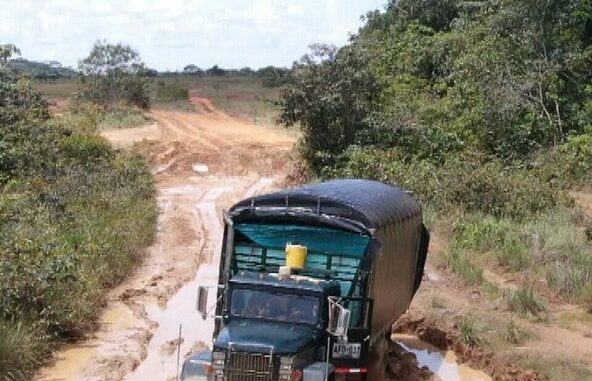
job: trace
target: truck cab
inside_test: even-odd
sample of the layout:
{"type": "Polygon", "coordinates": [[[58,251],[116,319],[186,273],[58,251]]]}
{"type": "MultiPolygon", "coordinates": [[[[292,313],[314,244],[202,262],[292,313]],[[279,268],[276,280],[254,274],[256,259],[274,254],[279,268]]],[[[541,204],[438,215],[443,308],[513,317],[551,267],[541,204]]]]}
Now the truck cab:
{"type": "Polygon", "coordinates": [[[329,297],[339,296],[340,292],[338,282],[321,280],[303,276],[271,274],[243,273],[230,280],[228,291],[228,301],[223,312],[223,326],[213,343],[213,374],[215,380],[242,380],[247,378],[255,380],[300,380],[306,365],[323,360],[324,356],[322,349],[326,341],[328,313],[327,303],[329,297]]]}

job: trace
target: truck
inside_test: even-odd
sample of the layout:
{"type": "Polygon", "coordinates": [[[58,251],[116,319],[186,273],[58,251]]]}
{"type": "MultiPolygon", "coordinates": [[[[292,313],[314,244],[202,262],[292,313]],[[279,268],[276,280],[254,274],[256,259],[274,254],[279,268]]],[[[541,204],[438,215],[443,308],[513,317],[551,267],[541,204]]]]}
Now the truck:
{"type": "Polygon", "coordinates": [[[378,341],[389,337],[392,325],[408,308],[422,280],[429,241],[429,233],[423,222],[421,205],[409,192],[390,184],[365,179],[341,179],[301,186],[247,198],[237,203],[224,213],[225,224],[215,303],[208,308],[208,293],[212,288],[199,287],[197,308],[204,318],[213,309],[215,321],[211,351],[199,352],[188,358],[183,365],[181,379],[188,380],[197,375],[213,381],[321,381],[354,377],[366,379],[371,368],[371,350],[378,341]]]}

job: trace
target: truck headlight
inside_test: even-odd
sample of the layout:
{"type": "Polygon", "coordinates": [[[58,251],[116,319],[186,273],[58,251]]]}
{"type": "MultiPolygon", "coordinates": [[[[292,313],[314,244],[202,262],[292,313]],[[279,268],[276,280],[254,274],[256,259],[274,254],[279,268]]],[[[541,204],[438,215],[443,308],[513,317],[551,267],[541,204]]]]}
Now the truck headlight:
{"type": "Polygon", "coordinates": [[[294,368],[294,356],[282,356],[280,359],[279,377],[279,381],[300,381],[302,378],[302,371],[294,368]]]}
{"type": "Polygon", "coordinates": [[[291,372],[293,366],[294,358],[293,356],[284,356],[280,357],[280,373],[287,372],[291,372]]]}
{"type": "MultiPolygon", "coordinates": [[[[212,368],[215,370],[223,370],[225,366],[225,361],[226,353],[223,351],[214,351],[212,355],[212,368]]],[[[215,374],[219,374],[216,371],[215,374]]]]}

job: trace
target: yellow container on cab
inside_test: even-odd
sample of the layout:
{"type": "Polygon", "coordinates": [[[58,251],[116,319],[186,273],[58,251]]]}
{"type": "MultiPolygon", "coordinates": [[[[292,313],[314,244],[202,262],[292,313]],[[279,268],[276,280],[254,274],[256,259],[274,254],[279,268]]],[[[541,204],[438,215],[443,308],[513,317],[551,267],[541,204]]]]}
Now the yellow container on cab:
{"type": "Polygon", "coordinates": [[[299,244],[288,243],[286,246],[286,266],[296,269],[302,269],[305,263],[307,255],[307,247],[299,244]]]}

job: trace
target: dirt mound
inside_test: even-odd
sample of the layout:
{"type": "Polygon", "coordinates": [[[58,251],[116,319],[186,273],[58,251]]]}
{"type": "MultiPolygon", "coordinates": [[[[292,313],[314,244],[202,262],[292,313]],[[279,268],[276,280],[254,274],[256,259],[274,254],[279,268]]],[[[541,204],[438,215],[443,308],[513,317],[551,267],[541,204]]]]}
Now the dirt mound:
{"type": "Polygon", "coordinates": [[[461,362],[469,364],[471,367],[480,369],[491,376],[494,381],[544,381],[548,379],[542,376],[535,371],[523,369],[507,361],[496,358],[493,353],[478,347],[472,347],[464,344],[460,339],[454,327],[444,328],[438,327],[437,323],[423,316],[411,314],[405,314],[393,325],[393,333],[404,333],[417,335],[421,340],[434,346],[441,350],[452,350],[461,362]]]}

